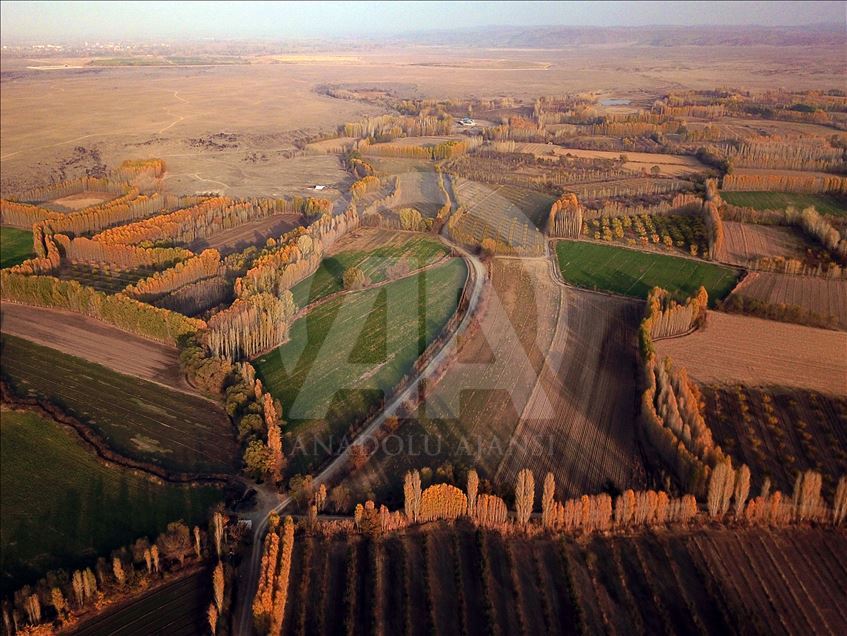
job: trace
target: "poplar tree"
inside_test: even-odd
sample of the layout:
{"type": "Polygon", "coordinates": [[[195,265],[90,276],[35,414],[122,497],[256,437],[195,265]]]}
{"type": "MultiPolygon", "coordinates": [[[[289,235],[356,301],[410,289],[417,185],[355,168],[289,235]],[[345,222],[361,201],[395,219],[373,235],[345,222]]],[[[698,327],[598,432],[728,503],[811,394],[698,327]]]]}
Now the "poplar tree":
{"type": "Polygon", "coordinates": [[[475,518],[476,504],[478,490],[478,486],[479,482],[478,475],[475,469],[470,469],[467,478],[467,491],[468,513],[468,517],[475,518]]]}
{"type": "Polygon", "coordinates": [[[517,522],[525,526],[528,522],[532,513],[534,496],[534,478],[532,472],[528,469],[523,469],[518,473],[515,490],[515,501],[517,517],[517,522]]]}
{"type": "Polygon", "coordinates": [[[552,527],[553,519],[553,507],[555,495],[555,478],[552,472],[548,472],[544,481],[542,499],[542,520],[544,527],[548,528],[552,527]]]}

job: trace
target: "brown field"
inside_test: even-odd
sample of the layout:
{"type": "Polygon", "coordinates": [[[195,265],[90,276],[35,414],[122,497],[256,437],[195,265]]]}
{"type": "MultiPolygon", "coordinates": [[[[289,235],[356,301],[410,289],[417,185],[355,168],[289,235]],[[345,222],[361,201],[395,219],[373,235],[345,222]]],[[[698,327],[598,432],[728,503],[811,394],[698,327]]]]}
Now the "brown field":
{"type": "Polygon", "coordinates": [[[693,131],[709,126],[717,126],[729,136],[736,136],[742,139],[751,138],[760,138],[764,135],[788,137],[806,137],[813,136],[832,137],[834,130],[829,127],[811,123],[757,119],[744,119],[725,117],[717,121],[692,119],[686,122],[687,127],[693,131]]]}
{"type": "Polygon", "coordinates": [[[686,368],[692,378],[701,383],[740,383],[751,386],[775,385],[805,389],[838,395],[847,395],[847,333],[832,331],[717,312],[709,312],[705,328],[687,336],[662,340],[656,343],[656,351],[661,357],[670,356],[674,362],[686,368]]]}
{"type": "Polygon", "coordinates": [[[304,222],[303,216],[295,214],[281,214],[257,220],[232,228],[220,231],[210,237],[196,240],[187,247],[193,251],[198,252],[204,249],[213,248],[218,250],[224,255],[236,251],[242,250],[252,245],[262,248],[267,238],[276,238],[304,222]]]}
{"type": "Polygon", "coordinates": [[[116,195],[106,192],[92,192],[86,191],[53,200],[51,203],[71,210],[77,210],[113,199],[116,195]]]}
{"type": "Polygon", "coordinates": [[[818,316],[822,319],[841,329],[847,329],[847,280],[760,272],[750,272],[733,292],[731,296],[755,300],[773,306],[785,305],[799,307],[818,316]]]}
{"type": "Polygon", "coordinates": [[[400,203],[395,207],[400,208],[410,207],[417,209],[426,218],[434,218],[440,209],[447,201],[439,185],[438,176],[434,171],[411,171],[398,174],[398,186],[400,190],[400,203]]]}
{"type": "Polygon", "coordinates": [[[751,468],[755,480],[760,481],[767,475],[776,489],[791,493],[798,471],[815,470],[823,474],[823,489],[826,497],[832,497],[838,476],[847,473],[847,396],[828,396],[816,392],[775,386],[750,388],[740,385],[707,385],[702,387],[706,405],[706,420],[717,442],[733,459],[735,465],[746,464],[751,468]]]}
{"type": "Polygon", "coordinates": [[[35,342],[107,367],[115,371],[159,383],[176,390],[191,391],[180,368],[177,349],[163,344],[138,337],[77,313],[8,303],[3,303],[0,315],[0,326],[3,332],[35,342]]]}
{"type": "Polygon", "coordinates": [[[498,482],[513,483],[520,469],[527,467],[541,475],[551,470],[566,493],[595,492],[610,482],[619,488],[636,487],[643,475],[632,432],[635,414],[634,349],[634,334],[640,315],[640,304],[634,301],[566,288],[560,290],[561,302],[556,329],[542,370],[513,432],[506,452],[499,464],[495,476],[498,482]],[[539,441],[546,446],[546,452],[539,454],[535,446],[539,441]]]}
{"type": "Polygon", "coordinates": [[[298,533],[295,542],[283,633],[338,634],[346,628],[354,633],[412,634],[445,633],[483,634],[718,633],[842,633],[847,627],[847,570],[836,556],[847,551],[845,534],[822,529],[683,529],[618,537],[595,536],[585,541],[541,535],[533,538],[478,531],[466,525],[448,526],[429,524],[375,539],[364,536],[308,537],[298,533]]]}
{"type": "Polygon", "coordinates": [[[778,256],[803,260],[806,255],[806,250],[813,247],[797,229],[791,227],[758,225],[731,221],[724,221],[725,237],[725,252],[722,256],[722,260],[734,264],[744,264],[747,260],[765,257],[774,257],[778,256]]]}
{"type": "Polygon", "coordinates": [[[618,160],[622,154],[626,154],[627,160],[622,166],[626,169],[638,172],[644,170],[649,171],[653,165],[659,165],[662,175],[681,176],[700,173],[710,172],[709,168],[692,156],[685,156],[651,153],[584,150],[538,143],[517,143],[515,152],[529,153],[539,156],[563,156],[570,155],[577,158],[618,160]]]}
{"type": "Polygon", "coordinates": [[[493,238],[508,245],[518,254],[537,256],[543,255],[545,248],[545,239],[541,230],[549,210],[551,198],[531,190],[512,186],[489,185],[457,177],[453,182],[453,189],[459,206],[467,212],[458,225],[458,229],[463,233],[472,236],[477,243],[487,238],[493,238]]]}

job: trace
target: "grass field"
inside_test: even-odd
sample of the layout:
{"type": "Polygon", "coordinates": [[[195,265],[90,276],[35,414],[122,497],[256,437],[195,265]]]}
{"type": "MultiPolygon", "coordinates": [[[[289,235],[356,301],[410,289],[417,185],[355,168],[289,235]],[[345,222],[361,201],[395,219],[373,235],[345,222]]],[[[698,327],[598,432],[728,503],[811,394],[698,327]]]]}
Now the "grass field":
{"type": "Polygon", "coordinates": [[[658,286],[665,288],[680,300],[694,294],[702,284],[708,291],[710,304],[727,296],[735,285],[739,275],[738,270],[694,260],[637,251],[584,242],[561,241],[556,244],[556,252],[562,277],[568,282],[583,288],[607,291],[645,299],[651,288],[658,286]]]}
{"type": "Polygon", "coordinates": [[[31,231],[8,227],[0,227],[0,268],[5,268],[14,266],[33,256],[33,239],[31,231]]]}
{"type": "Polygon", "coordinates": [[[724,201],[733,205],[763,210],[768,209],[784,209],[789,206],[802,209],[813,205],[818,212],[836,215],[847,215],[847,198],[829,194],[814,194],[754,191],[749,192],[739,191],[737,192],[721,192],[721,196],[724,201]]]}
{"type": "Polygon", "coordinates": [[[374,284],[389,279],[391,268],[396,266],[401,259],[405,259],[410,270],[414,270],[437,260],[447,254],[447,249],[438,241],[426,235],[414,234],[400,234],[384,230],[373,232],[370,249],[354,249],[344,250],[324,259],[317,271],[292,289],[295,302],[300,308],[325,296],[343,290],[343,274],[346,269],[353,266],[360,267],[374,284]]]}
{"type": "MultiPolygon", "coordinates": [[[[463,261],[456,259],[415,276],[399,280],[382,287],[343,296],[318,307],[292,325],[289,340],[278,349],[255,360],[254,364],[265,387],[285,405],[286,430],[291,433],[326,440],[332,435],[337,442],[355,422],[361,421],[375,404],[403,378],[428,343],[436,337],[455,310],[467,271],[463,261]]],[[[324,457],[326,450],[316,449],[291,458],[290,464],[294,472],[302,472],[324,457]]]]}
{"type": "Polygon", "coordinates": [[[146,595],[135,601],[84,624],[74,632],[75,636],[95,636],[103,634],[120,634],[124,636],[146,636],[150,634],[167,634],[171,636],[193,636],[207,633],[206,611],[211,593],[209,582],[211,578],[208,572],[201,571],[171,583],[146,595]]]}
{"type": "Polygon", "coordinates": [[[173,485],[158,485],[130,471],[103,465],[75,434],[33,413],[3,410],[0,431],[0,505],[3,593],[52,568],[74,566],[95,555],[107,555],[111,550],[144,535],[152,536],[163,530],[168,522],[180,519],[193,523],[204,520],[209,507],[222,497],[216,488],[195,488],[173,485]]]}
{"type": "Polygon", "coordinates": [[[238,449],[229,420],[219,408],[202,398],[166,389],[161,385],[117,373],[105,367],[14,337],[4,334],[0,345],[3,361],[3,377],[18,394],[34,393],[45,398],[92,427],[117,452],[129,457],[158,465],[167,470],[191,472],[229,472],[235,468],[238,457],[238,449]]]}

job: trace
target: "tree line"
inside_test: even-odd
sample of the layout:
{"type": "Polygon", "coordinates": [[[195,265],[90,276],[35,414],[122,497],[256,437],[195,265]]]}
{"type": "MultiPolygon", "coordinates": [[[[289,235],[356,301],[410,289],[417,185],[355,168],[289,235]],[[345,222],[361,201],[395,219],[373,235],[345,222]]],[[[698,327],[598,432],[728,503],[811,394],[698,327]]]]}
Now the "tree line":
{"type": "Polygon", "coordinates": [[[548,216],[547,229],[548,235],[553,237],[574,238],[579,237],[583,221],[583,209],[575,193],[565,193],[552,203],[548,216]]]}
{"type": "Polygon", "coordinates": [[[301,214],[312,217],[331,211],[331,202],[324,199],[293,197],[286,199],[260,199],[238,200],[227,197],[213,197],[202,201],[193,206],[126,225],[112,228],[95,235],[94,239],[106,243],[136,244],[148,241],[190,242],[200,238],[206,238],[221,230],[237,227],[251,221],[278,214],[301,214]]]}
{"type": "Polygon", "coordinates": [[[115,549],[109,557],[101,556],[91,565],[71,572],[60,570],[51,571],[34,585],[26,585],[2,601],[3,633],[11,636],[15,634],[48,633],[72,629],[77,624],[130,596],[142,593],[151,586],[174,577],[187,566],[198,564],[210,557],[216,544],[218,555],[224,537],[225,521],[220,512],[214,512],[207,532],[195,525],[192,529],[182,521],[173,522],[151,542],[148,537],[141,537],[129,545],[115,549]]]}
{"type": "Polygon", "coordinates": [[[151,302],[186,285],[209,278],[222,276],[225,272],[225,267],[222,262],[219,252],[215,249],[207,249],[198,255],[179,262],[167,269],[156,272],[150,276],[126,287],[122,293],[143,302],[151,302]]]}
{"type": "MultiPolygon", "coordinates": [[[[690,493],[675,497],[662,490],[635,491],[628,489],[615,496],[606,493],[586,494],[562,501],[556,500],[556,484],[554,475],[548,471],[541,487],[540,505],[536,504],[537,488],[533,472],[527,468],[519,471],[513,488],[514,506],[512,515],[504,499],[496,495],[479,492],[479,478],[475,468],[468,471],[465,491],[447,483],[437,483],[421,491],[420,473],[415,469],[404,475],[404,508],[393,512],[384,505],[377,507],[372,499],[354,507],[353,528],[366,534],[380,535],[416,524],[442,520],[454,521],[465,517],[479,527],[503,531],[544,529],[552,532],[572,534],[590,534],[594,532],[617,532],[676,524],[687,525],[698,518],[745,524],[767,523],[773,525],[812,522],[842,525],[847,517],[847,476],[840,477],[831,508],[821,494],[821,475],[813,471],[799,472],[791,498],[784,496],[779,491],[771,492],[770,479],[764,478],[759,496],[750,497],[751,473],[745,464],[733,470],[729,457],[717,463],[709,478],[702,512],[696,497],[690,493]]],[[[309,525],[314,526],[318,507],[312,504],[309,525]]]]}
{"type": "Polygon", "coordinates": [[[677,303],[671,296],[668,291],[655,286],[648,295],[646,316],[641,327],[649,330],[652,339],[683,334],[700,326],[705,323],[708,304],[708,295],[706,289],[701,285],[696,295],[688,298],[684,304],[677,303]]]}
{"type": "Polygon", "coordinates": [[[647,312],[639,328],[640,356],[642,367],[641,419],[648,440],[686,488],[696,494],[704,491],[711,467],[724,459],[723,451],[715,443],[701,411],[701,398],[699,388],[689,379],[685,369],[675,367],[669,357],[659,362],[653,344],[654,329],[661,332],[674,331],[687,323],[689,328],[702,322],[708,298],[703,288],[683,306],[671,304],[665,290],[653,289],[648,297],[647,312]]]}
{"type": "Polygon", "coordinates": [[[85,286],[74,280],[62,280],[51,276],[27,275],[7,269],[0,271],[0,283],[3,300],[38,306],[63,309],[86,315],[140,336],[175,345],[181,337],[192,334],[206,327],[206,323],[171,311],[140,302],[123,294],[110,295],[85,286]]]}
{"type": "Polygon", "coordinates": [[[235,282],[235,294],[241,298],[260,292],[279,294],[287,290],[317,270],[324,252],[330,248],[338,239],[359,226],[359,215],[352,203],[343,214],[322,216],[317,219],[306,228],[296,228],[269,244],[253,261],[249,270],[235,282]]]}
{"type": "Polygon", "coordinates": [[[252,603],[252,613],[257,633],[275,636],[281,635],[290,579],[291,561],[294,542],[294,522],[288,515],[280,528],[278,517],[272,516],[269,522],[269,531],[265,538],[258,588],[252,603]]]}
{"type": "Polygon", "coordinates": [[[741,173],[736,172],[725,175],[722,180],[722,189],[726,191],[760,191],[783,192],[822,193],[847,193],[847,178],[835,175],[829,176],[799,173],[795,174],[775,174],[741,173]]]}

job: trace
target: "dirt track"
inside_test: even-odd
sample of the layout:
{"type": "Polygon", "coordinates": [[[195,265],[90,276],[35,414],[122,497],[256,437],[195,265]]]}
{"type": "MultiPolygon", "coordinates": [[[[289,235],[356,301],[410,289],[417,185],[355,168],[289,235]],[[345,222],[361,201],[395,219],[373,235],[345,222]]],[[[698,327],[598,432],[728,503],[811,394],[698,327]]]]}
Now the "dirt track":
{"type": "Polygon", "coordinates": [[[8,303],[0,305],[0,327],[4,333],[14,335],[105,366],[120,373],[131,375],[162,384],[177,390],[193,392],[181,373],[177,349],[130,334],[83,315],[69,312],[8,303]]]}

